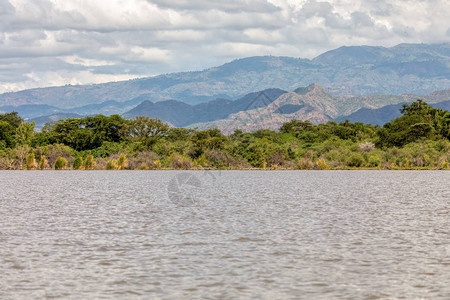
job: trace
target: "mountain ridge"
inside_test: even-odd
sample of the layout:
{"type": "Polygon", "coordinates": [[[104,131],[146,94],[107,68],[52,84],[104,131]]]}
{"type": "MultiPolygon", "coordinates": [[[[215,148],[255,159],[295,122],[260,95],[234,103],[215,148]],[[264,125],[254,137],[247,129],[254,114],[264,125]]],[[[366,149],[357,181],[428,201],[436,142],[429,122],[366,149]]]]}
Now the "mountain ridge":
{"type": "MultiPolygon", "coordinates": [[[[365,110],[369,112],[390,104],[395,104],[411,102],[419,98],[424,99],[431,104],[450,99],[450,90],[436,91],[426,95],[403,94],[399,96],[395,95],[375,95],[355,97],[346,97],[334,96],[326,92],[324,88],[317,84],[312,84],[307,87],[302,87],[290,92],[279,89],[271,89],[250,93],[241,98],[234,100],[219,98],[208,102],[195,105],[191,105],[174,99],[154,102],[145,97],[139,97],[129,101],[121,103],[114,101],[107,101],[97,105],[90,105],[72,109],[57,111],[56,107],[42,105],[45,112],[50,111],[51,115],[40,115],[28,119],[29,123],[35,119],[38,128],[43,126],[42,122],[50,118],[52,122],[59,116],[66,118],[71,117],[94,115],[89,113],[79,114],[90,107],[100,107],[108,112],[132,106],[130,110],[121,115],[125,118],[133,118],[139,116],[144,116],[161,119],[177,127],[196,127],[205,128],[230,126],[230,123],[242,126],[248,130],[255,130],[264,126],[276,130],[282,123],[294,119],[309,120],[315,123],[322,123],[332,120],[344,120],[348,115],[350,119],[354,113],[364,115],[365,110]]],[[[29,107],[39,107],[39,105],[24,105],[24,110],[19,109],[19,114],[26,117],[30,116],[22,113],[29,111],[29,107]]],[[[370,122],[362,120],[357,121],[370,122]]]]}
{"type": "MultiPolygon", "coordinates": [[[[341,122],[347,120],[353,123],[357,122],[361,122],[366,124],[377,125],[381,126],[390,121],[401,116],[400,110],[403,104],[408,104],[408,101],[403,103],[387,105],[377,109],[363,108],[347,116],[341,116],[335,119],[336,122],[341,122]]],[[[450,100],[430,104],[432,107],[450,111],[450,100]]]]}
{"type": "Polygon", "coordinates": [[[100,84],[54,87],[27,90],[0,95],[0,106],[28,104],[45,104],[67,109],[110,101],[124,102],[140,96],[150,98],[155,102],[174,99],[194,105],[219,98],[238,99],[251,92],[275,87],[285,90],[292,90],[299,86],[306,86],[315,81],[332,94],[342,96],[357,96],[373,94],[401,94],[406,93],[423,94],[438,90],[448,89],[450,85],[450,43],[443,44],[401,44],[390,48],[367,46],[342,47],[324,53],[313,59],[296,58],[277,56],[258,56],[239,59],[225,64],[200,71],[173,73],[144,78],[100,84]]]}
{"type": "Polygon", "coordinates": [[[189,127],[202,129],[217,128],[226,134],[231,134],[235,129],[240,129],[244,131],[254,131],[262,128],[276,130],[284,123],[294,119],[306,121],[310,121],[314,124],[324,123],[335,120],[338,118],[345,120],[347,116],[342,113],[347,112],[354,113],[363,109],[377,109],[393,103],[397,104],[411,102],[420,98],[432,104],[438,102],[443,98],[450,100],[450,90],[442,91],[425,95],[412,95],[390,96],[386,95],[376,96],[365,96],[348,98],[332,96],[326,92],[322,87],[316,84],[313,84],[305,88],[299,88],[291,92],[284,93],[279,97],[266,106],[229,115],[227,118],[216,120],[212,122],[201,122],[189,125],[189,127]]]}

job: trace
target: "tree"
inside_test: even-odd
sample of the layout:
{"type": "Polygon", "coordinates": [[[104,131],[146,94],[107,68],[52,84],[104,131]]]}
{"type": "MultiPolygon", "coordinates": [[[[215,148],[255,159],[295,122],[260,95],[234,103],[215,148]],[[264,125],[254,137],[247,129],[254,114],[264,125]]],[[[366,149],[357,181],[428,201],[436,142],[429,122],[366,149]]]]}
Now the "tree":
{"type": "Polygon", "coordinates": [[[166,136],[169,129],[169,125],[165,123],[158,119],[151,119],[144,116],[140,116],[133,119],[129,121],[128,132],[129,136],[138,140],[144,140],[148,138],[157,137],[161,137],[166,136]]]}
{"type": "Polygon", "coordinates": [[[311,129],[315,126],[309,121],[293,120],[292,121],[284,123],[280,128],[280,132],[283,133],[297,133],[302,131],[306,131],[311,129]]]}
{"type": "Polygon", "coordinates": [[[15,147],[15,128],[9,123],[5,121],[0,121],[0,149],[11,148],[15,147]]]}
{"type": "Polygon", "coordinates": [[[379,132],[379,143],[384,146],[402,146],[415,141],[421,138],[425,138],[433,140],[439,138],[449,138],[449,130],[450,118],[446,117],[449,112],[439,109],[434,108],[419,98],[418,100],[410,104],[404,104],[400,112],[404,115],[387,123],[383,127],[379,132]]]}
{"type": "Polygon", "coordinates": [[[128,122],[118,115],[113,115],[109,117],[101,115],[98,115],[93,117],[79,118],[71,118],[59,121],[54,124],[49,124],[44,127],[43,132],[37,135],[36,144],[43,144],[62,143],[71,147],[78,151],[91,150],[99,147],[105,142],[112,142],[116,143],[124,140],[127,132],[128,122]]]}
{"type": "Polygon", "coordinates": [[[0,114],[0,149],[10,148],[14,148],[16,145],[16,132],[17,128],[22,125],[23,119],[18,116],[17,112],[11,112],[13,113],[0,114]]]}
{"type": "Polygon", "coordinates": [[[19,127],[23,122],[23,119],[19,116],[17,112],[12,112],[10,113],[0,114],[0,121],[4,121],[10,124],[15,128],[19,127]]]}
{"type": "Polygon", "coordinates": [[[20,125],[19,126],[16,130],[16,144],[19,145],[30,145],[34,136],[34,131],[35,123],[34,120],[31,124],[26,122],[20,125]]]}

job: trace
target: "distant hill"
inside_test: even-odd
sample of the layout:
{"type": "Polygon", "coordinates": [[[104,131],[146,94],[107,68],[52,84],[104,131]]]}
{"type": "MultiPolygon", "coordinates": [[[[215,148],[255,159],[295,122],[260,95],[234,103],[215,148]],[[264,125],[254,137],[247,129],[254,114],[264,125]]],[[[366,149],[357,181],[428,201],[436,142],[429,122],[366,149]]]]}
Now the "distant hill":
{"type": "Polygon", "coordinates": [[[35,122],[35,127],[37,130],[41,130],[44,126],[47,123],[54,122],[65,119],[72,118],[80,118],[84,116],[76,114],[70,113],[60,113],[58,114],[54,114],[46,116],[43,116],[35,118],[29,119],[28,122],[35,122]]]}
{"type": "Polygon", "coordinates": [[[60,112],[62,111],[60,108],[48,105],[42,104],[25,104],[27,105],[13,106],[9,105],[0,107],[0,113],[13,112],[13,111],[18,112],[18,113],[22,118],[27,119],[44,115],[48,115],[60,112]]]}
{"type": "Polygon", "coordinates": [[[193,105],[217,99],[238,99],[252,92],[275,88],[291,91],[300,86],[306,86],[312,83],[318,83],[330,93],[337,96],[357,96],[373,94],[396,95],[407,93],[412,94],[425,94],[437,90],[444,90],[450,88],[450,43],[443,44],[402,44],[391,48],[363,46],[351,47],[342,47],[325,53],[311,60],[298,58],[266,56],[245,58],[203,71],[176,73],[126,81],[92,85],[52,87],[28,90],[0,95],[0,106],[10,105],[43,104],[65,109],[103,103],[107,101],[125,102],[142,96],[153,103],[173,99],[193,105]]]}
{"type": "Polygon", "coordinates": [[[103,114],[104,115],[121,114],[135,107],[142,102],[150,99],[144,95],[124,102],[119,102],[112,100],[103,102],[99,104],[93,104],[67,109],[60,108],[55,106],[51,106],[44,104],[29,104],[14,106],[9,105],[0,107],[0,113],[11,112],[16,111],[24,120],[32,119],[43,116],[63,114],[61,115],[74,114],[83,116],[103,114]]]}
{"type": "MultiPolygon", "coordinates": [[[[399,103],[401,104],[388,105],[378,109],[361,108],[361,109],[347,116],[342,116],[335,119],[335,121],[339,122],[343,121],[348,120],[353,123],[356,122],[360,122],[368,124],[377,125],[381,126],[390,121],[401,116],[400,110],[404,103],[399,103]]],[[[447,101],[431,104],[431,106],[449,111],[450,111],[450,100],[447,101]]]]}

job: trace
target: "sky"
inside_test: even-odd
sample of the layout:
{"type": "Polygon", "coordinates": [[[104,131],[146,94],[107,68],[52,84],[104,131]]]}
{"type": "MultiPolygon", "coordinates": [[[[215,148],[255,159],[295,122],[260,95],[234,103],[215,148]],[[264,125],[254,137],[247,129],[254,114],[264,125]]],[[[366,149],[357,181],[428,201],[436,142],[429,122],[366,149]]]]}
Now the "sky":
{"type": "Polygon", "coordinates": [[[450,0],[330,0],[326,1],[306,0],[66,0],[0,0],[0,93],[32,88],[70,84],[88,84],[123,80],[181,71],[194,71],[220,65],[234,59],[251,56],[266,55],[312,58],[324,52],[345,45],[366,45],[390,47],[402,43],[435,43],[450,42],[450,0]]]}

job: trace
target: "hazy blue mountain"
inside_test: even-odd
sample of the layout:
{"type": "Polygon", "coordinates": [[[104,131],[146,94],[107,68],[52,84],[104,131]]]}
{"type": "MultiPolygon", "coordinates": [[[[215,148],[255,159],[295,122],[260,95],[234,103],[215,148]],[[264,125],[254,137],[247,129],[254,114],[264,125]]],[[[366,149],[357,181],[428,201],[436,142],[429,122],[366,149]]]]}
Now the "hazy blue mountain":
{"type": "Polygon", "coordinates": [[[43,116],[65,114],[75,114],[81,116],[96,115],[100,114],[107,115],[118,114],[120,115],[128,111],[144,101],[151,99],[148,95],[142,95],[127,101],[121,102],[110,100],[97,104],[86,105],[69,109],[65,109],[53,106],[42,104],[28,104],[15,106],[9,105],[0,107],[0,113],[13,112],[18,112],[21,117],[27,120],[43,116]]]}
{"type": "MultiPolygon", "coordinates": [[[[360,122],[368,124],[377,125],[381,126],[390,121],[401,116],[400,110],[404,103],[398,103],[400,104],[388,105],[378,109],[361,108],[361,109],[350,115],[346,116],[342,116],[335,119],[335,121],[340,122],[345,120],[349,120],[351,122],[360,122]]],[[[450,100],[446,101],[432,104],[430,105],[434,107],[450,111],[450,100]]]]}
{"type": "Polygon", "coordinates": [[[448,101],[441,102],[439,103],[431,104],[432,107],[433,105],[433,107],[445,110],[450,111],[450,100],[448,101]]]}
{"type": "Polygon", "coordinates": [[[0,113],[18,112],[18,113],[21,117],[25,119],[32,118],[44,115],[48,115],[60,112],[62,111],[61,109],[53,106],[42,104],[25,104],[27,105],[13,106],[9,105],[0,107],[0,113]]]}
{"type": "Polygon", "coordinates": [[[70,118],[79,118],[84,117],[84,116],[72,113],[60,113],[56,114],[52,114],[52,115],[38,117],[27,120],[30,123],[34,121],[35,123],[35,127],[37,130],[41,130],[46,123],[54,122],[70,118]]]}
{"type": "Polygon", "coordinates": [[[307,86],[312,83],[318,83],[334,96],[355,96],[377,94],[399,95],[404,93],[413,94],[423,94],[438,90],[448,89],[450,85],[450,43],[432,45],[422,44],[402,44],[391,48],[363,46],[353,47],[342,47],[325,53],[311,60],[298,58],[266,56],[238,59],[223,65],[201,71],[176,73],[126,81],[92,85],[52,87],[28,90],[0,95],[0,105],[44,104],[66,109],[101,103],[108,101],[125,102],[141,96],[154,103],[173,99],[193,105],[206,102],[220,98],[234,100],[253,92],[274,88],[292,91],[300,86],[307,86]]]}
{"type": "Polygon", "coordinates": [[[105,115],[122,114],[127,111],[133,108],[137,105],[141,103],[150,99],[147,95],[142,95],[127,101],[119,102],[114,100],[110,100],[97,104],[84,105],[84,106],[67,109],[65,111],[79,114],[84,115],[101,114],[105,115]]]}

